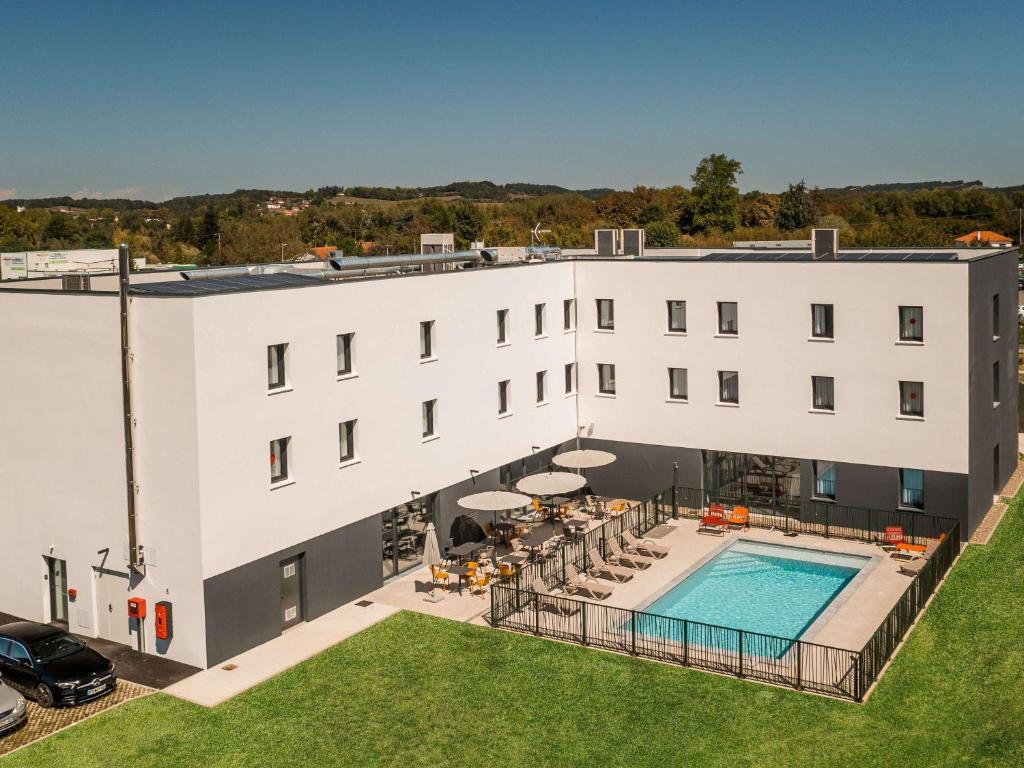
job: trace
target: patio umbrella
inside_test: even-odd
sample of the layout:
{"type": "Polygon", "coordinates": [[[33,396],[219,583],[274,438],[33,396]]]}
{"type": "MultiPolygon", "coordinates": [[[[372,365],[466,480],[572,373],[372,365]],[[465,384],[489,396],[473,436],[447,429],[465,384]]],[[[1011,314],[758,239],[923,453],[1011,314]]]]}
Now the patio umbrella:
{"type": "Polygon", "coordinates": [[[540,473],[525,477],[518,481],[517,488],[524,493],[541,496],[550,496],[567,494],[578,490],[586,484],[586,480],[581,474],[557,471],[540,473]]]}
{"type": "Polygon", "coordinates": [[[581,449],[564,452],[553,457],[553,463],[564,467],[579,469],[593,468],[608,465],[616,460],[615,455],[609,452],[591,449],[581,449]]]}
{"type": "Polygon", "coordinates": [[[423,562],[429,565],[439,563],[441,559],[441,554],[434,524],[431,522],[426,526],[424,545],[423,558],[423,562]]]}
{"type": "Polygon", "coordinates": [[[477,511],[504,511],[521,508],[529,505],[533,502],[530,497],[523,494],[503,491],[485,491],[460,498],[457,503],[462,508],[477,511]]]}

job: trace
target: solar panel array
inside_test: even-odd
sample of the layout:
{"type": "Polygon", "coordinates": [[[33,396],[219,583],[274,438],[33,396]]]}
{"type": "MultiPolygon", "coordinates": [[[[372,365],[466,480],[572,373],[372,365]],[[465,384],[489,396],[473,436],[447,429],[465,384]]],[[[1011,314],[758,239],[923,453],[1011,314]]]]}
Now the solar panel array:
{"type": "MultiPolygon", "coordinates": [[[[957,261],[957,256],[954,252],[840,252],[835,260],[845,262],[859,261],[864,262],[936,262],[957,261]]],[[[747,252],[735,251],[712,252],[699,258],[703,261],[749,261],[794,262],[814,261],[810,252],[751,251],[747,252]]]]}
{"type": "Polygon", "coordinates": [[[266,275],[244,275],[232,277],[212,278],[186,280],[182,279],[132,285],[131,290],[133,294],[174,296],[197,296],[270,289],[292,288],[310,285],[322,285],[326,282],[320,278],[289,273],[279,273],[266,275]]]}

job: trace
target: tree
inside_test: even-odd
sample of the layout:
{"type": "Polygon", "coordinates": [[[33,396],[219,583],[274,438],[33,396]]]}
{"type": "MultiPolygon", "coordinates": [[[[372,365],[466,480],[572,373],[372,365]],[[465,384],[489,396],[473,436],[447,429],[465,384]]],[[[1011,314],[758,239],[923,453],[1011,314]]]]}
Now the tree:
{"type": "Polygon", "coordinates": [[[781,194],[778,212],[776,213],[775,222],[780,229],[787,230],[801,229],[812,225],[817,218],[816,201],[812,193],[808,189],[805,183],[803,179],[798,184],[789,184],[786,192],[781,194]]]}
{"type": "Polygon", "coordinates": [[[175,239],[184,244],[191,246],[196,245],[196,234],[192,219],[189,215],[185,214],[177,219],[174,224],[173,235],[175,239]]]}
{"type": "Polygon", "coordinates": [[[31,248],[35,236],[36,228],[32,220],[23,213],[19,213],[6,206],[0,205],[0,245],[6,250],[16,251],[31,248]]]}
{"type": "Polygon", "coordinates": [[[693,184],[691,191],[692,199],[692,228],[698,232],[707,232],[713,230],[728,232],[736,229],[739,225],[739,192],[736,182],[737,175],[742,173],[741,163],[723,154],[713,154],[701,160],[691,177],[693,184]]]}
{"type": "Polygon", "coordinates": [[[220,227],[219,218],[216,210],[211,206],[207,207],[201,220],[196,235],[196,241],[195,245],[208,255],[212,254],[218,244],[218,236],[220,233],[220,227]]]}
{"type": "Polygon", "coordinates": [[[742,225],[746,227],[766,228],[774,225],[778,207],[778,198],[759,192],[755,192],[744,196],[740,204],[740,216],[742,225]]]}
{"type": "Polygon", "coordinates": [[[652,222],[645,227],[645,245],[651,247],[678,247],[680,234],[674,223],[664,220],[652,222]]]}

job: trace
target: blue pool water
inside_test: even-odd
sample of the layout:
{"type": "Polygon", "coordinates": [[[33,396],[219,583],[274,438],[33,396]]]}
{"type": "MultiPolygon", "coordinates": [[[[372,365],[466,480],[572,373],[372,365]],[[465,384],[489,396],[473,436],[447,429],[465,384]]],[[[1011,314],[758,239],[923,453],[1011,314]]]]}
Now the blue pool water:
{"type": "MultiPolygon", "coordinates": [[[[852,555],[820,552],[808,549],[740,540],[713,558],[643,610],[648,613],[797,640],[870,559],[852,555]]],[[[660,635],[670,631],[666,623],[640,619],[637,629],[645,634],[660,635]]],[[[714,640],[714,644],[732,645],[732,641],[714,640]]]]}

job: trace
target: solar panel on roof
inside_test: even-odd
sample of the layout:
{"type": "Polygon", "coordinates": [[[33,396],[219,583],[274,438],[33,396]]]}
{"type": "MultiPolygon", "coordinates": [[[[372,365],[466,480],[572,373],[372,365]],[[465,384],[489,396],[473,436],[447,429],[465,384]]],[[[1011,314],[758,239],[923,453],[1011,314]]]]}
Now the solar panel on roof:
{"type": "Polygon", "coordinates": [[[131,291],[137,294],[183,296],[194,296],[269,289],[291,288],[309,285],[321,285],[325,282],[320,278],[289,273],[280,273],[267,275],[250,275],[231,277],[158,282],[132,285],[131,291]]]}

